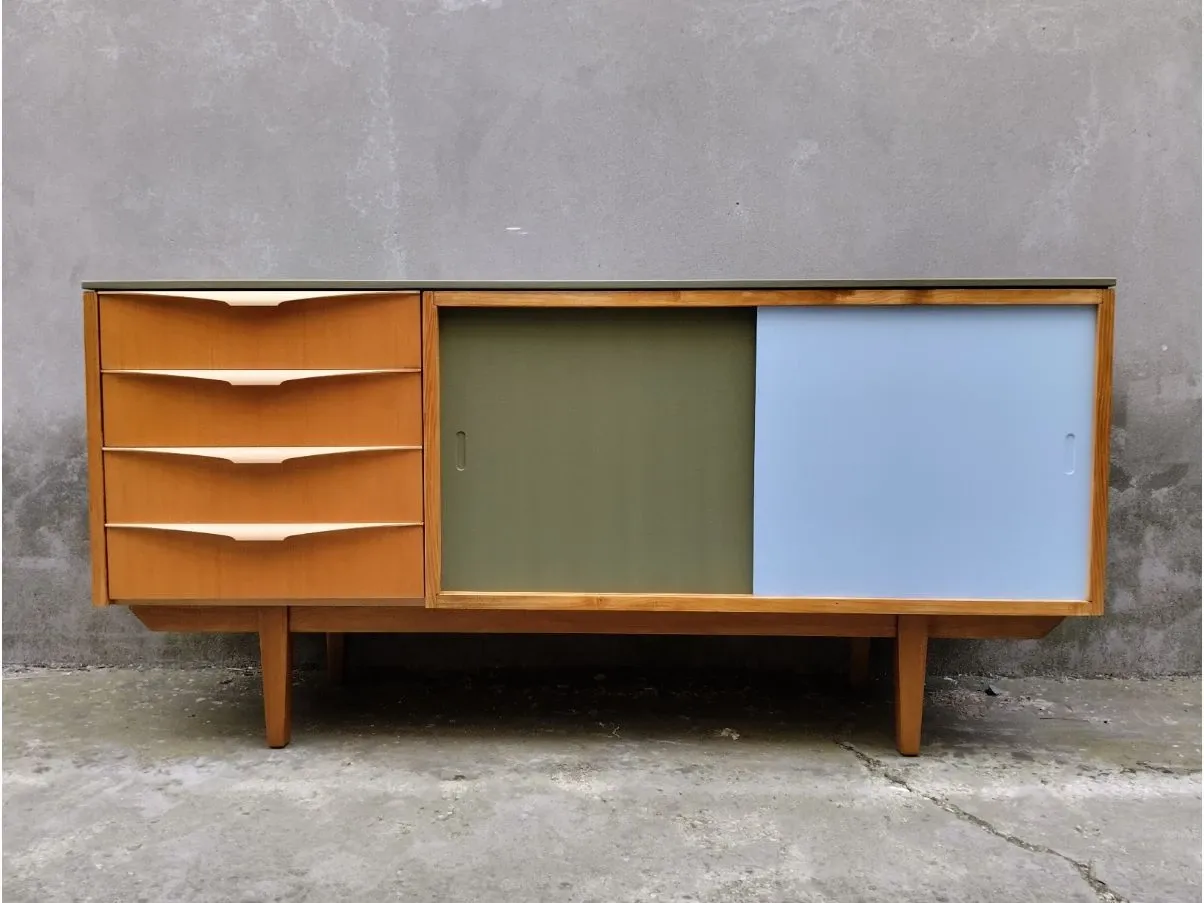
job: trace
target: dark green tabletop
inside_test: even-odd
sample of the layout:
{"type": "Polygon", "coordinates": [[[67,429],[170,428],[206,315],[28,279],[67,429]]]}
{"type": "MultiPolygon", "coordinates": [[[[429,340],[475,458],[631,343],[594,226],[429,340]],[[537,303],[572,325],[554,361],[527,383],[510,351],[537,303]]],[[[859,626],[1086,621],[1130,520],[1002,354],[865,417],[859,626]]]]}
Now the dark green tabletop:
{"type": "Polygon", "coordinates": [[[469,290],[492,291],[537,290],[578,291],[595,290],[664,290],[719,289],[756,290],[811,289],[920,289],[943,288],[1097,288],[1115,286],[1116,280],[1110,277],[1085,277],[1081,278],[921,278],[862,280],[819,279],[679,280],[588,281],[556,280],[455,281],[447,280],[255,280],[141,280],[84,281],[82,289],[103,291],[232,290],[362,290],[367,291],[410,290],[469,290]]]}

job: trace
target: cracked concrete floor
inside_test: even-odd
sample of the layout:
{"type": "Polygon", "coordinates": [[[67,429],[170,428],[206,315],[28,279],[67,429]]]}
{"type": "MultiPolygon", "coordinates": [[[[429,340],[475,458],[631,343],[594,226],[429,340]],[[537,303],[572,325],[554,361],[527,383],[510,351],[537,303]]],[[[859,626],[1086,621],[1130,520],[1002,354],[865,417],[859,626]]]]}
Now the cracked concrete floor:
{"type": "Polygon", "coordinates": [[[342,901],[428,900],[511,901],[1030,901],[1200,901],[1200,683],[1196,680],[1112,681],[998,680],[992,697],[981,679],[930,681],[923,757],[901,760],[892,750],[889,688],[881,682],[862,695],[784,675],[503,672],[471,675],[366,675],[334,688],[313,672],[297,678],[293,746],[276,752],[263,748],[257,673],[231,670],[8,671],[4,683],[3,888],[8,901],[342,901]]]}

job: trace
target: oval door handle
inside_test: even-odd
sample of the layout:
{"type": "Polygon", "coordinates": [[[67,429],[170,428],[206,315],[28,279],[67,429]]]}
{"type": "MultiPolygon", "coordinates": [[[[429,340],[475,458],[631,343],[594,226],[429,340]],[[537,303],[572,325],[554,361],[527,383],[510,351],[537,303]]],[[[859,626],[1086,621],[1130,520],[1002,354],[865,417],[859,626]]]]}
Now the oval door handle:
{"type": "Polygon", "coordinates": [[[139,369],[105,370],[104,373],[141,375],[198,379],[223,382],[236,386],[277,386],[290,381],[346,376],[397,373],[416,373],[421,371],[417,368],[383,368],[373,369],[310,370],[306,369],[256,369],[234,370],[212,369],[139,369]]]}
{"type": "Polygon", "coordinates": [[[421,522],[384,522],[379,523],[278,523],[266,524],[260,523],[222,524],[180,523],[110,523],[105,526],[109,528],[149,530],[171,532],[184,532],[226,537],[238,541],[282,541],[294,536],[375,528],[421,526],[421,522]]]}
{"type": "Polygon", "coordinates": [[[455,435],[455,452],[454,457],[456,470],[461,471],[466,470],[467,462],[467,439],[465,431],[457,431],[455,435]]]}
{"type": "Polygon", "coordinates": [[[233,307],[274,307],[292,301],[322,298],[330,298],[361,295],[375,293],[370,291],[291,291],[269,290],[236,290],[232,291],[131,291],[118,293],[125,295],[132,295],[214,301],[233,307]]]}
{"type": "Polygon", "coordinates": [[[373,446],[331,447],[314,446],[310,447],[152,447],[104,448],[104,452],[123,452],[161,454],[219,459],[238,464],[280,464],[289,460],[310,457],[341,455],[353,453],[410,450],[420,450],[422,446],[373,446]]]}

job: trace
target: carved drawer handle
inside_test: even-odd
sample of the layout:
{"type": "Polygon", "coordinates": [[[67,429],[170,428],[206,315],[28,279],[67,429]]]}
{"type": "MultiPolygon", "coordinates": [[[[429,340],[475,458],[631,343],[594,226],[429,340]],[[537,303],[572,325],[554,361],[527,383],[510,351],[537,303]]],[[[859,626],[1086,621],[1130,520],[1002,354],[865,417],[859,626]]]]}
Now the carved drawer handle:
{"type": "Polygon", "coordinates": [[[223,382],[236,386],[277,386],[290,381],[346,376],[398,373],[416,373],[421,371],[417,368],[384,368],[380,369],[346,369],[334,370],[284,369],[273,370],[267,369],[227,370],[219,369],[147,369],[105,370],[104,373],[140,375],[197,379],[223,382]]]}
{"type": "Polygon", "coordinates": [[[107,528],[134,529],[193,533],[215,536],[222,536],[238,541],[282,541],[294,536],[375,528],[421,526],[421,522],[385,522],[381,523],[316,523],[244,524],[158,523],[106,523],[107,528]]]}
{"type": "Polygon", "coordinates": [[[233,307],[274,307],[291,301],[361,295],[373,293],[369,291],[311,291],[307,292],[268,290],[240,290],[236,291],[137,291],[119,292],[124,295],[136,295],[157,297],[215,301],[233,307]]]}
{"type": "Polygon", "coordinates": [[[290,460],[311,457],[341,455],[355,453],[412,450],[420,450],[422,446],[354,446],[348,447],[293,446],[289,447],[154,447],[104,448],[104,452],[122,452],[160,454],[221,459],[237,464],[280,464],[290,460]]]}

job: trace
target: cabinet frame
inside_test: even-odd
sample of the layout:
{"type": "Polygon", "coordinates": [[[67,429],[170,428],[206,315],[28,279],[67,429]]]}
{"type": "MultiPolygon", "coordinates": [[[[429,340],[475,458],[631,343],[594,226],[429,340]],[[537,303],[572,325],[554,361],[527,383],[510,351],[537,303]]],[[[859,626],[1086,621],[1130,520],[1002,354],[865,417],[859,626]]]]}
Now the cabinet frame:
{"type": "Polygon", "coordinates": [[[124,604],[152,631],[259,633],[262,653],[267,744],[277,748],[290,742],[291,638],[294,633],[325,633],[333,671],[342,670],[344,633],[419,633],[641,634],[850,637],[853,680],[864,682],[871,638],[883,638],[894,646],[896,745],[902,756],[920,753],[925,662],[929,638],[1040,638],[1056,628],[1065,617],[1102,615],[1105,601],[1109,458],[1116,280],[1109,278],[811,281],[487,282],[202,280],[139,282],[85,282],[82,287],[92,602],[97,606],[124,604]],[[1087,583],[1082,598],[1053,600],[833,598],[711,594],[450,592],[441,589],[441,527],[439,313],[440,307],[559,308],[815,306],[820,305],[1083,305],[1097,308],[1087,583]],[[290,300],[270,293],[294,293],[296,297],[381,292],[420,293],[423,538],[423,597],[398,599],[110,599],[107,569],[100,294],[139,292],[215,299],[260,307],[290,300]]]}
{"type": "Polygon", "coordinates": [[[424,449],[427,515],[426,550],[426,606],[439,609],[790,613],[867,615],[1088,616],[1104,612],[1115,289],[1111,287],[1055,287],[774,288],[764,289],[699,288],[679,289],[536,289],[436,290],[423,292],[424,400],[424,449]],[[1079,305],[1096,307],[1095,361],[1088,580],[1081,599],[1038,599],[846,598],[738,594],[608,593],[446,591],[442,589],[439,447],[439,308],[566,308],[824,306],[869,306],[982,305],[989,306],[1079,305]]]}

